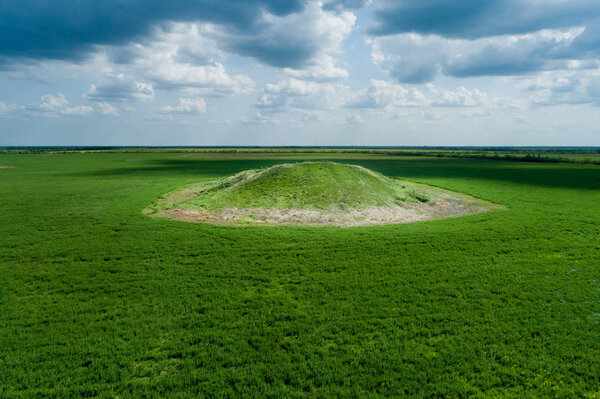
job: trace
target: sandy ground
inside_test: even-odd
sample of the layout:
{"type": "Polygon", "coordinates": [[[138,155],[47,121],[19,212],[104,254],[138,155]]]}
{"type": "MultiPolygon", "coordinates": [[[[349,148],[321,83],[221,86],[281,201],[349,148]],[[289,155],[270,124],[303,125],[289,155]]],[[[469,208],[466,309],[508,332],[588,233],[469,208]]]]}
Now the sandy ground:
{"type": "MultiPolygon", "coordinates": [[[[485,201],[463,194],[439,188],[411,182],[401,182],[435,198],[426,203],[416,203],[406,204],[390,207],[369,207],[358,209],[330,210],[265,208],[228,208],[212,210],[197,210],[174,208],[155,211],[149,208],[144,209],[143,213],[152,217],[162,217],[180,221],[234,226],[251,225],[276,226],[280,225],[305,226],[331,226],[348,227],[382,225],[407,223],[456,217],[479,213],[494,209],[503,209],[502,206],[485,201]]],[[[199,194],[191,189],[176,192],[158,202],[167,201],[174,204],[199,194]]]]}
{"type": "Polygon", "coordinates": [[[209,212],[205,211],[178,209],[163,210],[151,216],[164,217],[176,220],[191,222],[201,222],[222,225],[297,225],[320,226],[334,226],[349,227],[409,223],[413,222],[455,217],[487,211],[491,208],[482,203],[468,202],[457,200],[437,199],[425,204],[408,204],[392,207],[372,207],[361,209],[347,209],[343,211],[310,210],[302,209],[254,208],[241,209],[235,208],[228,208],[209,212]]]}

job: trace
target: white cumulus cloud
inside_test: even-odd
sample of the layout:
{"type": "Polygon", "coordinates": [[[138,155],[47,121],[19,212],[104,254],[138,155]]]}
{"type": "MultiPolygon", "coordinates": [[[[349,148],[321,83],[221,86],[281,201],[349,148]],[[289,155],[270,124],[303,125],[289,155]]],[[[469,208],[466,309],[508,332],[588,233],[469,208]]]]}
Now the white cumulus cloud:
{"type": "Polygon", "coordinates": [[[92,84],[89,90],[85,96],[85,98],[92,100],[106,102],[136,102],[153,101],[155,93],[152,84],[144,82],[140,82],[131,76],[120,74],[115,75],[108,75],[100,79],[96,84],[92,84]]]}
{"type": "Polygon", "coordinates": [[[106,102],[100,102],[102,103],[98,103],[99,111],[102,115],[107,116],[118,116],[120,113],[118,108],[106,102]]]}
{"type": "Polygon", "coordinates": [[[206,111],[206,105],[204,100],[200,98],[196,99],[188,98],[182,98],[178,100],[178,104],[173,106],[169,105],[160,108],[160,112],[170,114],[174,113],[183,114],[204,114],[206,111]]]}
{"type": "Polygon", "coordinates": [[[81,105],[82,106],[71,107],[67,107],[61,110],[61,114],[69,116],[83,116],[90,115],[94,110],[93,108],[89,106],[81,105]]]}

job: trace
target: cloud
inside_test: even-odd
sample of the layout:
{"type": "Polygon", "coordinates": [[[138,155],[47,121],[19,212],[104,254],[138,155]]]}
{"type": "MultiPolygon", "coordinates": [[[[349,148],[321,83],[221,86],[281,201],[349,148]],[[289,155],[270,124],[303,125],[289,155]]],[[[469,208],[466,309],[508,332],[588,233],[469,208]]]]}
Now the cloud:
{"type": "Polygon", "coordinates": [[[433,110],[425,110],[422,114],[423,118],[428,121],[437,121],[442,119],[442,115],[439,113],[433,110]]]}
{"type": "Polygon", "coordinates": [[[408,88],[388,82],[372,79],[368,87],[352,95],[344,105],[348,108],[353,108],[376,109],[392,106],[408,107],[423,106],[427,105],[427,100],[420,90],[413,88],[408,88]]]}
{"type": "Polygon", "coordinates": [[[546,30],[526,35],[506,37],[482,39],[468,43],[457,42],[455,47],[471,47],[467,50],[449,56],[443,68],[446,74],[457,77],[484,76],[496,75],[497,76],[518,75],[531,72],[535,72],[547,68],[551,68],[553,63],[567,53],[572,42],[586,30],[582,28],[576,28],[565,31],[550,31],[546,30]]]}
{"type": "Polygon", "coordinates": [[[427,87],[433,98],[432,106],[437,107],[472,107],[485,105],[488,96],[477,89],[470,90],[461,86],[453,90],[441,89],[429,84],[427,87]]]}
{"type": "Polygon", "coordinates": [[[382,36],[403,33],[413,33],[425,35],[433,34],[449,38],[472,39],[496,36],[525,34],[547,29],[562,29],[580,25],[584,22],[600,17],[600,3],[595,0],[472,0],[405,0],[401,1],[389,0],[380,0],[379,7],[375,13],[376,24],[369,29],[372,34],[382,36]]]}
{"type": "Polygon", "coordinates": [[[319,2],[309,2],[302,12],[283,16],[265,15],[259,29],[242,34],[238,32],[225,29],[217,29],[215,37],[228,50],[239,54],[252,57],[267,65],[283,68],[293,68],[297,69],[307,67],[324,54],[338,51],[343,40],[351,32],[356,20],[356,16],[350,12],[333,13],[324,11],[319,2]]]}
{"type": "Polygon", "coordinates": [[[16,104],[7,104],[0,101],[0,117],[7,119],[17,118],[40,117],[80,116],[86,116],[91,114],[95,111],[92,107],[84,105],[74,106],[69,106],[69,102],[63,93],[57,93],[56,95],[50,94],[45,94],[40,97],[40,101],[26,105],[16,104]]]}
{"type": "Polygon", "coordinates": [[[196,89],[203,95],[219,96],[246,93],[253,88],[253,81],[246,75],[229,75],[224,66],[218,59],[224,57],[223,52],[217,48],[215,40],[210,37],[212,28],[191,23],[177,23],[155,30],[154,34],[143,42],[130,44],[126,46],[106,49],[109,58],[114,62],[123,64],[135,70],[137,74],[153,82],[157,88],[171,90],[196,89]]]}
{"type": "Polygon", "coordinates": [[[201,92],[206,95],[218,96],[248,93],[254,86],[252,79],[246,75],[238,75],[232,76],[228,75],[222,63],[216,63],[206,66],[197,66],[173,62],[173,60],[168,58],[158,59],[156,63],[152,64],[153,56],[139,61],[138,66],[141,66],[144,76],[153,81],[160,89],[177,90],[193,88],[200,89],[205,89],[201,92]]]}
{"type": "MultiPolygon", "coordinates": [[[[60,0],[53,1],[51,5],[43,0],[32,0],[22,4],[12,1],[0,2],[0,63],[6,70],[12,64],[24,64],[46,60],[61,60],[80,63],[101,49],[116,48],[111,54],[116,63],[127,64],[136,56],[129,46],[134,43],[143,44],[152,41],[157,30],[169,31],[172,26],[190,25],[201,26],[212,34],[212,38],[205,38],[204,43],[213,40],[220,49],[253,58],[266,65],[284,68],[304,68],[324,54],[336,49],[355,24],[355,15],[348,11],[335,12],[323,8],[322,3],[314,0],[234,0],[223,2],[208,0],[175,0],[168,2],[133,0],[125,2],[118,0],[108,0],[91,4],[60,0]]],[[[180,45],[178,54],[171,54],[174,63],[210,67],[210,60],[198,39],[189,32],[190,45],[180,45]]]]}
{"type": "Polygon", "coordinates": [[[281,80],[275,84],[267,84],[263,90],[255,107],[270,110],[270,112],[283,112],[295,109],[328,110],[338,108],[344,103],[344,96],[347,91],[346,87],[338,84],[324,83],[289,78],[281,80]]]}
{"type": "Polygon", "coordinates": [[[67,107],[60,111],[62,115],[73,116],[85,116],[90,114],[93,113],[94,109],[93,108],[89,106],[81,105],[82,106],[71,107],[67,107]]]}
{"type": "Polygon", "coordinates": [[[359,9],[364,7],[372,2],[372,0],[329,0],[324,2],[323,9],[327,10],[331,10],[340,11],[354,9],[359,9]]]}
{"type": "Polygon", "coordinates": [[[136,81],[133,77],[122,74],[110,75],[101,78],[96,84],[92,84],[87,94],[85,94],[85,98],[96,101],[109,102],[134,102],[153,101],[154,97],[154,90],[152,84],[136,81]]]}
{"type": "Polygon", "coordinates": [[[592,65],[600,56],[600,2],[593,0],[481,0],[477,1],[459,0],[406,0],[400,1],[380,0],[374,14],[375,23],[368,28],[373,46],[373,59],[390,76],[403,83],[424,83],[432,81],[440,73],[449,76],[463,78],[482,76],[509,76],[533,74],[549,70],[569,70],[575,60],[581,65],[592,65]]]}
{"type": "Polygon", "coordinates": [[[446,47],[448,42],[436,37],[429,37],[411,34],[407,34],[375,39],[372,43],[372,54],[373,61],[392,77],[400,82],[407,83],[422,83],[432,81],[440,69],[441,62],[444,61],[447,51],[446,47]]]}
{"type": "Polygon", "coordinates": [[[470,90],[461,86],[453,90],[437,87],[432,84],[426,86],[427,91],[422,91],[414,87],[407,87],[389,82],[372,79],[368,87],[349,96],[347,102],[343,105],[347,108],[374,110],[401,108],[421,108],[444,107],[472,107],[483,106],[488,103],[487,95],[476,89],[470,90]]]}
{"type": "Polygon", "coordinates": [[[0,101],[0,118],[7,119],[11,119],[19,115],[20,114],[22,114],[25,109],[26,108],[22,105],[16,104],[7,104],[3,102],[0,101]]]}
{"type": "Polygon", "coordinates": [[[344,69],[336,67],[334,65],[332,57],[325,55],[316,60],[314,64],[306,68],[302,69],[285,68],[283,71],[284,76],[291,78],[306,80],[317,82],[332,82],[347,79],[350,73],[344,69]]]}
{"type": "Polygon", "coordinates": [[[364,125],[364,121],[359,115],[355,114],[351,114],[347,116],[345,120],[348,125],[353,126],[360,126],[364,125]]]}
{"type": "Polygon", "coordinates": [[[118,108],[106,102],[99,102],[98,105],[100,114],[101,114],[105,116],[119,116],[120,113],[118,108]]]}
{"type": "Polygon", "coordinates": [[[348,10],[356,10],[367,6],[373,2],[373,0],[326,0],[323,4],[323,9],[328,11],[332,11],[341,12],[348,10]]]}
{"type": "Polygon", "coordinates": [[[215,59],[221,58],[225,55],[217,46],[216,41],[208,36],[213,29],[209,24],[190,23],[170,23],[156,27],[147,35],[137,40],[132,40],[125,45],[104,47],[110,59],[117,64],[130,64],[140,58],[148,58],[149,53],[158,52],[161,56],[166,54],[177,62],[187,64],[200,66],[212,64],[215,59]]]}
{"type": "Polygon", "coordinates": [[[106,0],[99,2],[75,2],[68,0],[57,0],[50,2],[43,0],[30,0],[25,2],[13,1],[0,1],[0,56],[6,60],[15,59],[56,59],[79,61],[94,51],[96,45],[121,45],[148,35],[152,27],[168,22],[206,21],[219,24],[243,34],[251,34],[261,29],[265,16],[282,16],[301,11],[304,6],[304,0],[233,0],[222,2],[207,0],[190,1],[186,0],[174,0],[166,2],[139,0],[124,1],[116,0],[106,0]]]}
{"type": "Polygon", "coordinates": [[[449,76],[461,78],[479,76],[509,76],[526,74],[548,69],[562,69],[572,67],[573,63],[569,60],[572,43],[586,31],[582,28],[574,28],[564,31],[550,31],[546,30],[524,35],[491,37],[474,40],[449,39],[433,35],[402,34],[377,38],[372,41],[372,58],[387,74],[400,82],[409,83],[424,83],[432,81],[439,73],[449,76]]]}
{"type": "Polygon", "coordinates": [[[41,96],[41,102],[36,105],[32,106],[31,109],[37,109],[43,111],[50,112],[54,112],[59,110],[64,107],[68,104],[66,97],[63,93],[58,93],[57,95],[47,94],[41,96]]]}
{"type": "Polygon", "coordinates": [[[320,85],[316,83],[297,79],[286,79],[274,84],[267,84],[263,92],[269,95],[273,95],[284,94],[291,97],[305,96],[318,93],[326,85],[320,85]]]}
{"type": "Polygon", "coordinates": [[[168,105],[160,108],[161,113],[171,114],[175,113],[180,114],[204,114],[206,111],[206,105],[203,99],[182,98],[178,100],[178,104],[174,106],[168,105]]]}
{"type": "Polygon", "coordinates": [[[252,117],[242,117],[240,120],[242,124],[251,125],[261,125],[280,124],[281,120],[275,116],[271,114],[264,114],[260,112],[256,112],[252,117]]]}
{"type": "MultiPolygon", "coordinates": [[[[423,111],[444,108],[501,109],[512,105],[497,98],[488,99],[488,95],[475,88],[471,89],[461,86],[454,89],[439,87],[429,84],[423,89],[413,86],[405,86],[382,80],[372,79],[364,89],[352,92],[345,85],[309,81],[290,78],[266,85],[254,107],[260,109],[260,118],[253,118],[252,123],[266,123],[271,120],[281,121],[285,117],[287,121],[302,123],[318,121],[340,124],[360,125],[364,115],[388,118],[397,116],[401,110],[416,109],[423,111]]],[[[248,118],[244,123],[250,123],[248,118]]]]}
{"type": "Polygon", "coordinates": [[[522,90],[532,93],[529,99],[530,104],[534,106],[549,106],[569,104],[572,105],[587,104],[592,105],[600,105],[600,71],[594,69],[593,71],[561,72],[552,71],[546,72],[534,78],[522,80],[519,85],[522,90]]]}
{"type": "Polygon", "coordinates": [[[56,117],[61,115],[70,116],[83,116],[91,114],[93,112],[93,108],[85,105],[69,107],[69,102],[63,93],[58,93],[57,95],[49,94],[42,95],[40,99],[41,101],[24,107],[23,112],[20,113],[20,116],[35,116],[56,117]]]}

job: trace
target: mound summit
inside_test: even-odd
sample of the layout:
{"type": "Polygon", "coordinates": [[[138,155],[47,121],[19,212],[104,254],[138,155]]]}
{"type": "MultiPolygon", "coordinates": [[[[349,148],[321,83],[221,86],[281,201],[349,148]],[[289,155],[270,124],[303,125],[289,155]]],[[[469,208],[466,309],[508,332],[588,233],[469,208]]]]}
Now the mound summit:
{"type": "Polygon", "coordinates": [[[248,170],[219,180],[193,184],[170,193],[156,201],[146,212],[153,216],[173,218],[177,220],[225,224],[298,225],[326,225],[349,226],[403,223],[463,215],[485,211],[489,208],[488,203],[460,194],[427,186],[392,179],[360,166],[327,162],[305,162],[290,164],[281,164],[262,169],[248,170]]]}

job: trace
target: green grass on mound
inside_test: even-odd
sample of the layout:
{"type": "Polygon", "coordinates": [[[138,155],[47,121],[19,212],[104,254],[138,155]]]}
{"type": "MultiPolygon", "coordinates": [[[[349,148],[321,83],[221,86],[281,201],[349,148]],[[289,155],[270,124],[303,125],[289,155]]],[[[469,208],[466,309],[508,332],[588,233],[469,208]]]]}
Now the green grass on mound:
{"type": "MultiPolygon", "coordinates": [[[[375,206],[393,206],[405,203],[425,202],[429,199],[427,195],[387,177],[359,166],[326,162],[306,162],[293,164],[282,164],[262,169],[249,170],[216,181],[188,187],[182,201],[176,201],[178,207],[200,209],[239,208],[283,208],[306,209],[337,209],[360,208],[375,206]]],[[[182,199],[176,195],[172,198],[182,199]]]]}

